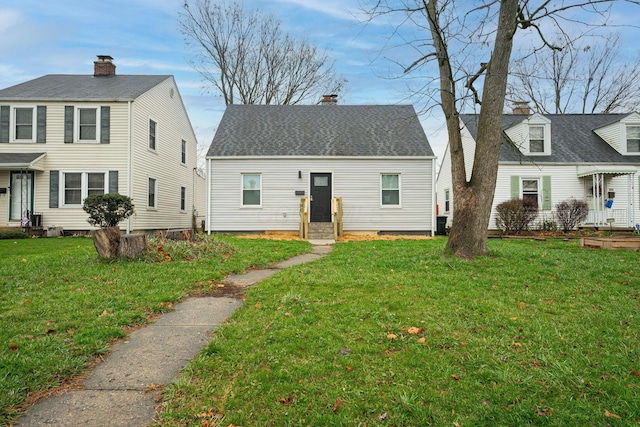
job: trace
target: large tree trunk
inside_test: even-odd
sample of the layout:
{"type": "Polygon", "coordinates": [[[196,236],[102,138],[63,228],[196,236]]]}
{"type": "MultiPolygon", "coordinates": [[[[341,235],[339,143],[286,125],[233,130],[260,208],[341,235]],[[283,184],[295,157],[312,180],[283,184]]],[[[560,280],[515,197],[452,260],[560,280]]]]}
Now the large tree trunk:
{"type": "Polygon", "coordinates": [[[447,246],[455,255],[469,259],[488,253],[487,234],[497,175],[499,151],[502,140],[502,113],[506,91],[509,61],[512,49],[513,34],[516,28],[518,5],[518,0],[502,0],[500,10],[500,15],[493,52],[486,68],[475,153],[471,179],[467,182],[458,112],[456,108],[455,85],[443,32],[439,25],[435,0],[430,0],[426,6],[439,64],[442,106],[447,122],[452,168],[453,194],[455,213],[447,246]]]}

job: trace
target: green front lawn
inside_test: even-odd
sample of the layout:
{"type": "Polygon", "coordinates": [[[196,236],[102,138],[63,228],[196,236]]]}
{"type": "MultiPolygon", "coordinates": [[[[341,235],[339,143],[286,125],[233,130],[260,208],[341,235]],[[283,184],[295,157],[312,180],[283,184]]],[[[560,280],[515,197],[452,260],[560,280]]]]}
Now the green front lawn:
{"type": "Polygon", "coordinates": [[[24,403],[28,395],[61,385],[70,378],[83,372],[95,356],[107,352],[111,341],[125,336],[125,328],[146,323],[151,315],[171,310],[172,304],[192,293],[210,293],[217,289],[216,284],[226,275],[244,271],[249,268],[270,266],[276,262],[310,250],[308,242],[256,241],[221,236],[195,247],[168,243],[158,246],[143,260],[107,261],[98,258],[90,238],[0,240],[0,426],[8,423],[24,403]]]}
{"type": "Polygon", "coordinates": [[[640,419],[640,255],[636,252],[581,249],[576,241],[490,241],[492,255],[469,262],[443,255],[444,239],[421,241],[377,241],[336,244],[333,252],[321,260],[287,269],[249,290],[247,301],[165,395],[165,410],[157,424],[164,426],[428,426],[569,426],[639,425],[640,419]]]}

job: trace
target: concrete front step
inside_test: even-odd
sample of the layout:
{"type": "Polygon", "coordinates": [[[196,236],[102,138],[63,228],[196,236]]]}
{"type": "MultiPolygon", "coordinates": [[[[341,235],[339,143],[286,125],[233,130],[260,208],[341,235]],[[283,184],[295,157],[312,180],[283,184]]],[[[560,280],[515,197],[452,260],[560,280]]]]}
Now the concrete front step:
{"type": "Polygon", "coordinates": [[[309,240],[326,240],[334,238],[334,224],[329,222],[310,222],[309,225],[309,234],[308,236],[309,240]]]}

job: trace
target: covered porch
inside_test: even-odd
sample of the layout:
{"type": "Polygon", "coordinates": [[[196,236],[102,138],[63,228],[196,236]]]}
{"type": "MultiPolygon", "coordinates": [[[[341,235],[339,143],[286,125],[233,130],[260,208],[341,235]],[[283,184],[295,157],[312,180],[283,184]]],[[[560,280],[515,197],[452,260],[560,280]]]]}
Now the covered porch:
{"type": "Polygon", "coordinates": [[[584,184],[585,199],[589,207],[589,214],[584,224],[599,227],[633,228],[640,219],[638,212],[638,194],[636,174],[638,170],[635,166],[623,165],[590,165],[577,167],[577,176],[584,184]]]}
{"type": "Polygon", "coordinates": [[[36,173],[44,171],[44,160],[46,153],[0,153],[0,215],[5,226],[26,228],[42,226],[42,215],[36,213],[36,208],[34,204],[34,192],[36,173]]]}

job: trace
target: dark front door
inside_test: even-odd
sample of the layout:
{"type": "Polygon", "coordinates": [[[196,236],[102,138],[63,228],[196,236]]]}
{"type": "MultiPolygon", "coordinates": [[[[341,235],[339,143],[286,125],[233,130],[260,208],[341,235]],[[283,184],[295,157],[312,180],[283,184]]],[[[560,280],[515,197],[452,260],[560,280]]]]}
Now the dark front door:
{"type": "Polygon", "coordinates": [[[311,186],[310,190],[311,198],[311,209],[310,222],[331,222],[331,206],[332,190],[331,173],[311,173],[311,186]]]}

